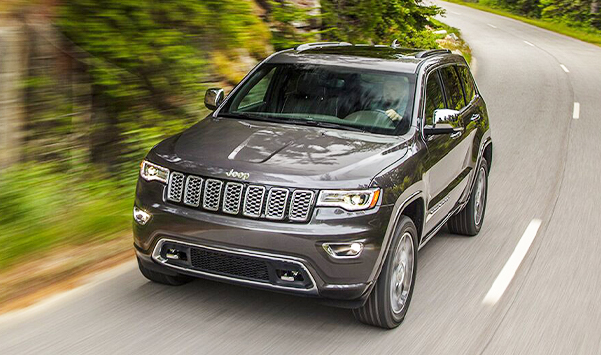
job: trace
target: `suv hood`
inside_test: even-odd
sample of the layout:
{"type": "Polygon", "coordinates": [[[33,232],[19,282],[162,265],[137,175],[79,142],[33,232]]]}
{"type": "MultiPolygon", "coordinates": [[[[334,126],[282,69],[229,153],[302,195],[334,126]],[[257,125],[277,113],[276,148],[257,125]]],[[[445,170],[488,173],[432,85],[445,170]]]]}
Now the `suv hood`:
{"type": "Polygon", "coordinates": [[[148,155],[148,159],[176,171],[229,180],[243,180],[248,182],[291,187],[318,188],[366,188],[379,172],[404,156],[407,151],[406,140],[400,137],[378,135],[366,133],[297,125],[257,121],[207,117],[182,133],[165,140],[154,147],[148,155]],[[242,174],[230,174],[236,172],[242,174]]]}

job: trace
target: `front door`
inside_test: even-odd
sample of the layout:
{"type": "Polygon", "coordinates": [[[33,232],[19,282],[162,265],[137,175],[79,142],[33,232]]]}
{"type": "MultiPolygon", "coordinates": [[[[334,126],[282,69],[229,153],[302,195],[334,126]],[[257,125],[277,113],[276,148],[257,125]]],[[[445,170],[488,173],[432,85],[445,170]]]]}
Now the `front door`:
{"type": "MultiPolygon", "coordinates": [[[[441,135],[426,136],[426,143],[428,152],[427,169],[424,180],[428,185],[429,192],[426,217],[426,231],[430,231],[440,223],[451,211],[461,195],[466,183],[465,158],[463,131],[441,135]]],[[[447,66],[432,72],[428,76],[426,87],[425,114],[425,125],[432,125],[435,111],[443,108],[458,110],[458,105],[463,106],[463,92],[459,81],[455,82],[449,81],[449,74],[446,70],[455,70],[453,66],[447,66]],[[451,86],[458,85],[458,89],[451,86]]],[[[450,123],[455,127],[463,127],[462,118],[458,114],[450,123]]]]}

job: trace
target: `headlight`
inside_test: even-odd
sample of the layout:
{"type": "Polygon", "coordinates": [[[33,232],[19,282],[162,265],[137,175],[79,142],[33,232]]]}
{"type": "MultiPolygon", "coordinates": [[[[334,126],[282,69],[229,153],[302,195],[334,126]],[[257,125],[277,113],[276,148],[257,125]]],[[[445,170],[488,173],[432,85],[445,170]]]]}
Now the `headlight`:
{"type": "Polygon", "coordinates": [[[363,210],[372,208],[376,205],[381,189],[370,189],[368,190],[345,191],[343,190],[325,190],[321,191],[317,202],[317,206],[328,206],[339,207],[351,211],[363,210]]]}
{"type": "Polygon", "coordinates": [[[153,181],[153,180],[162,182],[166,184],[169,176],[169,169],[160,166],[149,162],[144,160],[141,164],[140,174],[145,180],[149,181],[153,181]]]}

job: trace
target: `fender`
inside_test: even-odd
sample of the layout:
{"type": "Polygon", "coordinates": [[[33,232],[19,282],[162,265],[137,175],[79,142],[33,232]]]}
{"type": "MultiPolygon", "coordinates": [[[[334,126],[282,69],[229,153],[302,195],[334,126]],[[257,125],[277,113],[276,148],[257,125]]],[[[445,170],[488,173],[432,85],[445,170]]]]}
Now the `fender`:
{"type": "MultiPolygon", "coordinates": [[[[395,230],[402,214],[402,213],[408,205],[419,198],[424,198],[423,193],[423,181],[420,181],[410,187],[397,199],[387,228],[381,248],[380,254],[370,277],[371,284],[370,288],[366,291],[366,295],[370,293],[375,284],[375,280],[378,278],[389,251],[390,244],[392,239],[392,234],[395,230]]],[[[425,217],[421,220],[425,221],[425,217]]]]}

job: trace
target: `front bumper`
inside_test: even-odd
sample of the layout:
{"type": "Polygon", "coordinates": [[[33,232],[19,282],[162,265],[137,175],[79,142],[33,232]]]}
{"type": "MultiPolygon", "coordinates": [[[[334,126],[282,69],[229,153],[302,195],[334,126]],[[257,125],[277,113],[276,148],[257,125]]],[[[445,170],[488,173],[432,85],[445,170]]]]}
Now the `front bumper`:
{"type": "MultiPolygon", "coordinates": [[[[360,300],[365,298],[375,276],[384,236],[393,206],[379,206],[369,211],[349,212],[336,208],[315,208],[309,223],[276,222],[224,215],[168,203],[163,200],[164,184],[139,180],[135,204],[153,215],[146,225],[134,224],[134,238],[137,255],[145,267],[167,274],[183,274],[273,290],[337,300],[360,300]],[[269,265],[273,263],[283,263],[299,268],[307,282],[301,286],[278,282],[271,277],[268,282],[203,271],[186,264],[167,260],[162,255],[164,243],[178,243],[184,248],[188,247],[215,251],[233,255],[242,255],[264,261],[269,265]],[[364,249],[356,259],[335,259],[322,248],[324,242],[357,242],[364,243],[364,249]]],[[[269,266],[272,271],[277,267],[269,266]]]]}

